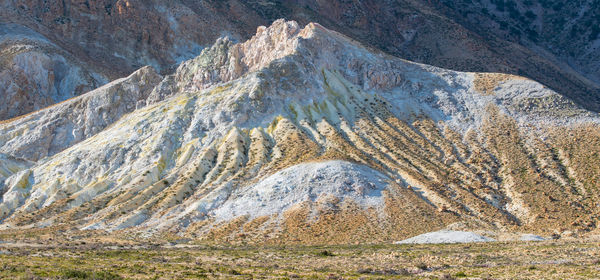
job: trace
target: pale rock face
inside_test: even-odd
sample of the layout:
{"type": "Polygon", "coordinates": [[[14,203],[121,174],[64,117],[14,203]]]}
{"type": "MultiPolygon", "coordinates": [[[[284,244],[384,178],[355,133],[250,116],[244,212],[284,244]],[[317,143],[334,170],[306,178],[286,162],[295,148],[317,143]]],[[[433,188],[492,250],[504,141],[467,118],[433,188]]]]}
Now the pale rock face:
{"type": "Polygon", "coordinates": [[[398,244],[433,244],[456,243],[464,243],[485,242],[489,242],[496,241],[492,238],[487,237],[471,232],[458,231],[444,230],[439,231],[427,233],[404,240],[395,243],[398,244]]]}
{"type": "MultiPolygon", "coordinates": [[[[18,172],[26,169],[33,165],[33,163],[26,160],[15,158],[11,156],[4,154],[0,153],[0,186],[2,186],[5,179],[18,172]]],[[[4,193],[2,189],[0,192],[4,193]]]]}
{"type": "MultiPolygon", "coordinates": [[[[529,225],[535,202],[521,197],[509,157],[499,153],[503,147],[482,137],[499,126],[507,126],[494,142],[510,132],[510,127],[528,137],[549,127],[598,126],[600,118],[534,81],[513,76],[457,72],[414,63],[369,50],[349,38],[312,23],[301,29],[296,23],[277,20],[270,28],[259,28],[254,38],[237,45],[223,38],[196,58],[183,63],[173,75],[162,78],[147,67],[130,76],[64,103],[0,126],[1,152],[38,161],[33,165],[15,169],[4,181],[0,212],[4,228],[68,223],[84,230],[125,230],[155,235],[165,231],[208,236],[223,231],[222,241],[240,231],[288,234],[292,231],[304,232],[303,223],[310,220],[324,228],[337,225],[333,222],[319,223],[320,216],[347,222],[349,233],[365,227],[378,228],[363,240],[398,238],[440,228],[459,219],[498,228],[529,225]],[[407,221],[419,224],[408,229],[407,221]],[[47,140],[49,134],[59,141],[47,140]],[[329,207],[316,207],[321,202],[329,207]],[[235,223],[248,222],[247,227],[235,223]]],[[[552,183],[569,181],[562,168],[550,166],[552,183]]],[[[558,161],[551,155],[538,161],[558,161]]]]}
{"type": "Polygon", "coordinates": [[[36,112],[5,124],[0,124],[0,150],[14,156],[36,161],[42,158],[53,155],[101,131],[106,127],[119,119],[126,113],[134,111],[139,101],[143,102],[149,95],[151,91],[161,78],[150,66],[137,71],[127,78],[117,80],[84,95],[36,112]]]}
{"type": "Polygon", "coordinates": [[[5,120],[31,112],[79,95],[107,83],[107,78],[91,69],[87,68],[81,63],[42,36],[27,28],[19,25],[2,23],[0,27],[0,94],[2,101],[0,107],[0,120],[5,120]]]}
{"type": "Polygon", "coordinates": [[[543,241],[547,239],[540,236],[532,234],[522,234],[519,238],[520,241],[543,241]]]}
{"type": "Polygon", "coordinates": [[[262,180],[258,183],[239,190],[235,191],[225,203],[214,212],[215,218],[220,221],[227,220],[246,215],[254,217],[268,216],[281,213],[298,204],[308,201],[314,202],[327,199],[327,196],[332,196],[342,201],[347,199],[363,207],[383,208],[384,204],[382,191],[386,189],[390,179],[383,174],[368,167],[343,161],[327,161],[325,162],[299,164],[278,172],[262,180]]]}
{"type": "Polygon", "coordinates": [[[297,45],[299,28],[297,22],[287,22],[280,20],[273,23],[272,27],[267,29],[263,26],[258,28],[256,35],[246,42],[234,45],[228,38],[219,39],[213,47],[203,50],[203,55],[183,63],[180,66],[176,76],[177,81],[185,83],[186,88],[195,89],[204,89],[216,84],[229,81],[238,78],[244,74],[256,71],[267,66],[270,63],[285,56],[292,54],[296,49],[297,45]]]}

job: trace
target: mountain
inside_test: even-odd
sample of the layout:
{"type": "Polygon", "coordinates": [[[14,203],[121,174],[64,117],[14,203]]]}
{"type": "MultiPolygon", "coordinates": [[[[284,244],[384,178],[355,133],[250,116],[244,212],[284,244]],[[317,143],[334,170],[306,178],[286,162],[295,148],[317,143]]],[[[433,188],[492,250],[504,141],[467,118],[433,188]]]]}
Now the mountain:
{"type": "Polygon", "coordinates": [[[534,80],[508,74],[459,72],[404,60],[367,47],[350,38],[312,22],[303,28],[293,21],[276,20],[270,27],[259,27],[251,40],[237,44],[224,37],[196,57],[181,64],[173,74],[162,77],[149,67],[96,90],[0,126],[0,166],[2,171],[0,214],[2,230],[33,230],[100,236],[166,237],[173,234],[206,242],[306,243],[387,242],[442,228],[482,229],[501,232],[529,232],[547,235],[571,231],[583,236],[598,231],[598,185],[600,156],[592,151],[600,150],[600,116],[534,80]],[[48,130],[58,140],[47,141],[48,130]]]}
{"type": "Polygon", "coordinates": [[[0,66],[6,78],[0,78],[0,95],[6,107],[0,109],[0,119],[9,119],[76,96],[114,79],[128,75],[144,65],[152,65],[160,74],[170,74],[181,62],[194,57],[220,37],[227,36],[234,42],[244,41],[253,36],[257,26],[267,25],[279,18],[295,20],[303,25],[314,21],[357,40],[363,44],[401,58],[454,70],[473,72],[499,72],[529,77],[568,97],[588,110],[600,111],[600,90],[597,19],[599,6],[593,1],[508,1],[419,1],[415,0],[357,1],[319,1],[313,0],[291,1],[212,1],[175,0],[171,1],[109,0],[77,0],[55,1],[3,0],[0,4],[0,19],[14,30],[28,30],[19,33],[37,34],[35,42],[29,42],[35,55],[21,55],[14,61],[14,49],[23,44],[22,40],[11,39],[1,56],[4,62],[0,66]],[[50,50],[37,45],[51,45],[50,50]]]}

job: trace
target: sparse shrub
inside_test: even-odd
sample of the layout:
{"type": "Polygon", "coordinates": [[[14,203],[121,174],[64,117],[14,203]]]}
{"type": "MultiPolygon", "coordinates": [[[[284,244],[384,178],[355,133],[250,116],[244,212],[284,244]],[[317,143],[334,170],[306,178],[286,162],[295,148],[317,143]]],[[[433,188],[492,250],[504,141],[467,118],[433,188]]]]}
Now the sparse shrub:
{"type": "Polygon", "coordinates": [[[416,267],[422,270],[427,270],[428,268],[427,264],[423,263],[418,263],[416,267]]]}
{"type": "Polygon", "coordinates": [[[91,276],[89,272],[78,270],[70,269],[66,269],[61,271],[60,272],[61,276],[66,278],[69,279],[86,279],[91,278],[91,276]]]}
{"type": "Polygon", "coordinates": [[[325,257],[335,256],[336,255],[331,252],[327,250],[322,250],[317,253],[318,256],[325,257]]]}
{"type": "Polygon", "coordinates": [[[389,269],[385,270],[383,274],[386,275],[396,275],[407,276],[412,274],[407,270],[403,268],[399,269],[389,269]]]}
{"type": "Polygon", "coordinates": [[[357,272],[360,274],[368,274],[372,273],[373,270],[369,268],[365,268],[367,269],[359,269],[357,272]]]}
{"type": "Polygon", "coordinates": [[[113,280],[122,279],[124,278],[119,275],[115,274],[111,272],[103,271],[99,272],[94,273],[94,279],[98,279],[113,280]]]}
{"type": "Polygon", "coordinates": [[[466,273],[461,271],[459,273],[458,271],[455,275],[455,277],[461,278],[466,277],[467,277],[466,273]]]}
{"type": "Polygon", "coordinates": [[[73,279],[87,279],[106,280],[110,280],[123,279],[122,277],[116,274],[110,272],[104,271],[95,272],[93,271],[88,271],[72,269],[64,269],[59,272],[60,278],[73,279]]]}

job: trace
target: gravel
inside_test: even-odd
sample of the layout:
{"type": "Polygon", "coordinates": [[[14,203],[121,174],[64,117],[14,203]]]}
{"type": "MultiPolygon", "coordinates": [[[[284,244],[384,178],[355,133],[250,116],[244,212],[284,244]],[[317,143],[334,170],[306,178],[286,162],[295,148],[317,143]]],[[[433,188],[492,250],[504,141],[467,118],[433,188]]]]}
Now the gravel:
{"type": "Polygon", "coordinates": [[[431,232],[423,234],[404,240],[396,242],[395,244],[432,244],[455,243],[463,243],[486,242],[491,242],[497,240],[487,237],[471,232],[462,231],[440,230],[442,231],[431,232]]]}

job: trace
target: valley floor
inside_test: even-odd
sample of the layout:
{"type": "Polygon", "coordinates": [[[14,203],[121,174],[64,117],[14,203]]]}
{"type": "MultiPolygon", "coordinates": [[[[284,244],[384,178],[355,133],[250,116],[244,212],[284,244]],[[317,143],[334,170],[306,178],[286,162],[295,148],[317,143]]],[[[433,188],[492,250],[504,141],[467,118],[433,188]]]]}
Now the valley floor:
{"type": "Polygon", "coordinates": [[[238,279],[446,279],[600,279],[600,242],[554,241],[538,242],[499,242],[468,244],[424,245],[366,245],[311,247],[294,246],[282,247],[217,247],[182,245],[99,245],[87,244],[51,246],[35,246],[11,243],[0,244],[0,279],[192,279],[203,278],[238,279]]]}

